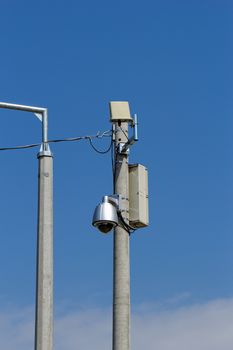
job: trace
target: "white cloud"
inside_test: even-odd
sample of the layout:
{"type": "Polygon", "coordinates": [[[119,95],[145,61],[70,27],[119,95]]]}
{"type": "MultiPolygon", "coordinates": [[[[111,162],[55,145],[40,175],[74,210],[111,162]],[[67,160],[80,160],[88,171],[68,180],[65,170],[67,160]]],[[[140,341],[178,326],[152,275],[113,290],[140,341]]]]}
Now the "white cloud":
{"type": "Polygon", "coordinates": [[[58,318],[58,319],[55,325],[55,350],[72,350],[76,349],[85,350],[93,349],[98,350],[106,350],[111,348],[111,310],[97,310],[91,310],[78,312],[78,311],[72,313],[62,317],[58,318]]]}
{"type": "MultiPolygon", "coordinates": [[[[231,299],[215,300],[207,303],[168,309],[159,311],[152,307],[141,308],[133,315],[132,328],[132,349],[137,350],[145,349],[150,350],[232,350],[233,342],[233,298],[231,299]]],[[[56,319],[55,326],[55,344],[54,348],[57,350],[73,350],[75,349],[86,350],[93,348],[96,350],[109,350],[111,347],[111,309],[90,309],[88,310],[75,310],[66,314],[61,315],[56,319]]],[[[33,317],[33,310],[29,309],[15,310],[10,312],[0,311],[0,349],[9,350],[28,350],[33,348],[33,336],[34,332],[33,317]]]]}
{"type": "Polygon", "coordinates": [[[0,311],[0,349],[9,350],[33,349],[33,338],[32,336],[34,332],[34,328],[32,320],[33,316],[33,312],[31,308],[25,308],[23,309],[17,309],[5,311],[0,311]]]}
{"type": "Polygon", "coordinates": [[[233,298],[226,300],[216,300],[205,304],[182,307],[177,309],[162,311],[158,313],[150,312],[138,314],[134,316],[133,328],[133,349],[137,350],[141,349],[154,350],[154,349],[163,350],[232,350],[233,342],[233,298]]]}

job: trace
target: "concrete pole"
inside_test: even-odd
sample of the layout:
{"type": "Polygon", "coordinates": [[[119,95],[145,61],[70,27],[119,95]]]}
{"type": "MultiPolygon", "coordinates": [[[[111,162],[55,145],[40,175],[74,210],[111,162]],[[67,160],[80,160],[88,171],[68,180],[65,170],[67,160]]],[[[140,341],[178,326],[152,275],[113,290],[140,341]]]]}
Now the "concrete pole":
{"type": "Polygon", "coordinates": [[[42,123],[42,140],[41,151],[38,155],[39,161],[39,191],[38,198],[38,226],[37,249],[37,266],[36,289],[36,309],[35,332],[35,350],[52,350],[53,344],[53,260],[53,162],[52,155],[49,148],[48,142],[48,110],[45,108],[6,103],[4,102],[0,102],[0,108],[24,111],[34,113],[36,116],[42,123]]]}
{"type": "MultiPolygon", "coordinates": [[[[114,267],[113,288],[113,350],[130,350],[130,268],[129,245],[129,234],[126,230],[119,226],[117,226],[114,231],[114,259],[113,263],[114,267]]],[[[128,141],[127,137],[128,133],[128,122],[117,121],[115,124],[115,155],[115,193],[123,196],[122,205],[123,208],[122,215],[127,223],[129,216],[128,212],[129,208],[129,191],[128,168],[128,154],[119,154],[117,151],[119,143],[124,143],[128,141]]]]}
{"type": "Polygon", "coordinates": [[[53,159],[51,153],[48,151],[43,151],[38,154],[39,164],[39,177],[38,210],[38,226],[37,249],[37,275],[36,298],[36,311],[35,334],[35,350],[52,350],[53,346],[53,159]]]}

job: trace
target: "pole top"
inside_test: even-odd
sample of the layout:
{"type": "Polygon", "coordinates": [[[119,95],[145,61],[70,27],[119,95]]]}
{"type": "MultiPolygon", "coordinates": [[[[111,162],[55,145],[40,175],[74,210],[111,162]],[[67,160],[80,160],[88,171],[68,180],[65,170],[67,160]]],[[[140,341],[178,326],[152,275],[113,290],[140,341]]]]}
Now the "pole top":
{"type": "Polygon", "coordinates": [[[131,115],[130,112],[129,103],[126,101],[112,101],[109,103],[110,113],[110,120],[111,122],[120,121],[132,121],[131,115]]]}

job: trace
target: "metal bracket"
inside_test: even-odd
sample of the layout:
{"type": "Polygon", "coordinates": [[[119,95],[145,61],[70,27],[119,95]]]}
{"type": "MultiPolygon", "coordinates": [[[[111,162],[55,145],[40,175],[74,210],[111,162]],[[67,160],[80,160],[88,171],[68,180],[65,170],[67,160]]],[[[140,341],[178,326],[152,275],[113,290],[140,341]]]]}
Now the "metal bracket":
{"type": "Polygon", "coordinates": [[[129,145],[126,149],[126,144],[128,143],[119,143],[118,148],[118,152],[121,154],[128,154],[128,156],[130,152],[129,147],[129,145]]]}
{"type": "Polygon", "coordinates": [[[53,157],[53,155],[51,151],[48,143],[43,142],[41,145],[39,153],[37,155],[38,158],[44,156],[53,157]]]}
{"type": "Polygon", "coordinates": [[[42,114],[40,113],[34,113],[34,114],[42,123],[43,119],[42,114]]]}
{"type": "Polygon", "coordinates": [[[137,114],[135,114],[133,118],[132,125],[131,125],[133,128],[133,136],[125,143],[120,143],[118,148],[118,152],[121,154],[129,154],[129,150],[130,146],[132,146],[137,140],[138,142],[138,123],[137,114]]]}
{"type": "Polygon", "coordinates": [[[122,196],[117,194],[113,194],[113,195],[104,196],[102,200],[103,202],[105,197],[106,198],[107,196],[107,201],[117,208],[117,210],[121,211],[122,209],[122,196]]]}

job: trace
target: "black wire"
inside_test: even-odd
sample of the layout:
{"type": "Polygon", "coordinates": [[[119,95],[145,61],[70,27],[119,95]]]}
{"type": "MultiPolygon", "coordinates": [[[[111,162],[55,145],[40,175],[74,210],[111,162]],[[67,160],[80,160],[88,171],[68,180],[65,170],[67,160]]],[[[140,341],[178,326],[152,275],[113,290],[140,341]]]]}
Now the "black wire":
{"type": "Polygon", "coordinates": [[[123,227],[129,234],[135,232],[137,229],[129,225],[124,219],[120,211],[119,212],[119,216],[122,223],[123,227]]]}
{"type": "Polygon", "coordinates": [[[112,144],[111,155],[112,171],[113,187],[113,193],[115,193],[115,177],[116,179],[115,174],[115,161],[114,161],[115,159],[114,154],[115,146],[114,141],[112,144]]]}
{"type": "MultiPolygon", "coordinates": [[[[69,138],[59,139],[48,140],[47,143],[51,143],[68,142],[84,140],[89,140],[89,141],[94,149],[99,153],[101,153],[103,154],[108,152],[111,148],[112,141],[109,148],[105,151],[98,151],[95,147],[92,142],[92,139],[97,138],[109,137],[112,135],[106,134],[110,132],[108,131],[101,134],[98,131],[97,135],[91,136],[85,136],[69,138]]],[[[0,151],[17,150],[23,149],[27,149],[37,147],[41,145],[41,143],[35,143],[37,144],[23,145],[21,146],[5,147],[0,148],[0,151]]]]}
{"type": "Polygon", "coordinates": [[[36,147],[37,147],[41,145],[39,142],[38,144],[34,144],[19,146],[10,147],[6,147],[0,148],[0,151],[14,150],[25,149],[36,147]]]}
{"type": "MultiPolygon", "coordinates": [[[[115,186],[116,170],[115,163],[117,155],[117,150],[115,146],[115,142],[113,142],[111,153],[112,166],[113,180],[113,193],[115,193],[115,186]]],[[[118,213],[122,227],[127,231],[129,235],[135,231],[137,229],[132,227],[124,220],[124,219],[120,211],[118,213]]],[[[128,137],[120,125],[119,126],[121,130],[124,134],[128,141],[128,137]]],[[[113,133],[111,134],[114,134],[114,130],[113,133]]]]}
{"type": "Polygon", "coordinates": [[[48,143],[52,143],[67,142],[77,141],[89,138],[86,136],[83,137],[77,137],[71,138],[59,139],[49,140],[48,143]]]}
{"type": "Polygon", "coordinates": [[[119,126],[120,128],[123,133],[127,139],[127,142],[129,140],[128,136],[122,128],[120,124],[119,126]]]}
{"type": "Polygon", "coordinates": [[[102,151],[97,149],[94,145],[91,138],[88,138],[89,142],[91,146],[97,153],[101,154],[105,154],[109,152],[111,150],[113,141],[112,140],[111,138],[110,146],[107,148],[107,150],[102,151]]]}
{"type": "Polygon", "coordinates": [[[112,141],[111,156],[112,169],[113,185],[113,193],[115,193],[115,176],[116,178],[115,173],[115,137],[113,135],[114,135],[114,130],[112,129],[112,141]],[[113,141],[113,136],[114,138],[114,139],[113,141]]]}

